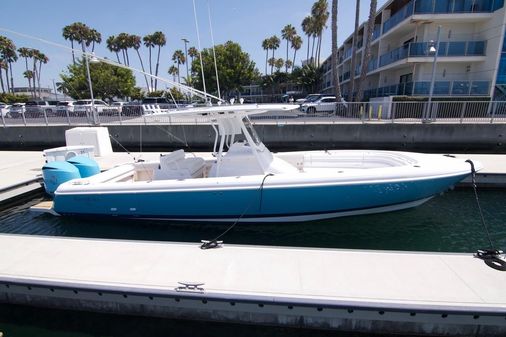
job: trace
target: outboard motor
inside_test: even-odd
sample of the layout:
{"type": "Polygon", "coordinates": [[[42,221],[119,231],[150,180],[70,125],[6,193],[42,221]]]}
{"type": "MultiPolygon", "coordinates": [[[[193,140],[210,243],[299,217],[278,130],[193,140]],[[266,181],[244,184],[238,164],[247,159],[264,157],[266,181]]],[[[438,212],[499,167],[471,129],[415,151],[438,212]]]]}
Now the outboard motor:
{"type": "Polygon", "coordinates": [[[70,163],[62,161],[54,161],[45,164],[42,169],[42,172],[45,190],[48,194],[53,195],[56,190],[60,184],[64,183],[73,179],[81,178],[78,168],[70,163]]]}
{"type": "Polygon", "coordinates": [[[88,157],[84,156],[75,156],[67,160],[67,162],[75,166],[78,170],[81,178],[85,178],[90,177],[99,173],[100,173],[100,168],[97,162],[94,160],[88,157]]]}

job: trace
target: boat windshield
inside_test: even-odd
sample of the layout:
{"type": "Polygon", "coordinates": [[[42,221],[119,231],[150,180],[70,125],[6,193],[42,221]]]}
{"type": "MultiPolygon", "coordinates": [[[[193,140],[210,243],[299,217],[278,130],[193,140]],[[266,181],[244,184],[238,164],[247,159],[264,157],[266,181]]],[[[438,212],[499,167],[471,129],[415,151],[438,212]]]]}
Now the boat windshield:
{"type": "Polygon", "coordinates": [[[243,120],[243,122],[247,130],[251,136],[254,143],[258,146],[260,146],[261,142],[258,136],[258,135],[253,127],[251,122],[249,118],[248,117],[244,117],[243,120]]]}

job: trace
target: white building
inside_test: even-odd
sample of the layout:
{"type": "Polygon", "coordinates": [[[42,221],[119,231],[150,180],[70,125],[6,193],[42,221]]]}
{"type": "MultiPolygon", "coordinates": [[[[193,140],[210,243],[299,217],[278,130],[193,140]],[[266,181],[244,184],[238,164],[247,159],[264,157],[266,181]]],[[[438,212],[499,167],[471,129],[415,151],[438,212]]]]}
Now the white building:
{"type": "MultiPolygon", "coordinates": [[[[434,96],[493,96],[494,92],[506,94],[504,87],[506,83],[506,44],[504,48],[506,18],[504,0],[389,0],[377,13],[367,77],[363,86],[366,98],[384,97],[400,95],[415,96],[429,96],[434,56],[429,50],[436,40],[438,27],[441,26],[440,40],[434,90],[434,96]]],[[[343,96],[349,99],[350,93],[351,59],[353,43],[350,35],[339,49],[338,68],[343,96]]],[[[365,41],[364,34],[366,22],[360,27],[357,42],[357,66],[354,73],[359,79],[365,41]]],[[[331,68],[331,56],[323,64],[325,74],[321,92],[333,92],[331,68]]]]}

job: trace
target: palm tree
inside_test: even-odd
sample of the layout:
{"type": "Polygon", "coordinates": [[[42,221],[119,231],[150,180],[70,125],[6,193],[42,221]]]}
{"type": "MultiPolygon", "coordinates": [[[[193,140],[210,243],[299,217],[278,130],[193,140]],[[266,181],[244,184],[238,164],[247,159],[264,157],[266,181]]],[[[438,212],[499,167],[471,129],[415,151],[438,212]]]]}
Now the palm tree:
{"type": "Polygon", "coordinates": [[[102,38],[101,33],[94,29],[90,29],[88,39],[92,44],[92,52],[94,52],[95,47],[95,43],[99,44],[102,42],[102,38]]]}
{"type": "Polygon", "coordinates": [[[360,0],[356,0],[355,24],[352,40],[352,52],[351,65],[349,91],[349,96],[348,100],[351,101],[353,100],[353,96],[355,89],[355,76],[356,60],[358,45],[358,37],[360,8],[360,0]]]}
{"type": "MultiPolygon", "coordinates": [[[[150,72],[148,72],[152,75],[153,74],[152,69],[152,56],[151,49],[155,46],[152,35],[147,35],[143,37],[143,39],[144,45],[148,48],[149,56],[149,68],[150,72]]],[[[150,80],[151,86],[150,88],[153,88],[153,79],[151,76],[150,80]]]]}
{"type": "Polygon", "coordinates": [[[176,50],[173,55],[172,60],[177,64],[178,72],[178,83],[180,83],[180,78],[179,73],[180,75],[180,69],[179,69],[181,64],[185,64],[186,61],[185,56],[182,50],[176,50]]]}
{"type": "MultiPolygon", "coordinates": [[[[155,76],[159,75],[158,74],[159,67],[159,63],[161,47],[165,46],[166,42],[166,38],[163,32],[158,31],[154,33],[153,32],[152,38],[153,36],[153,41],[154,45],[158,46],[157,62],[156,65],[155,72],[155,76]]],[[[157,80],[155,77],[155,92],[157,89],[157,80]]]]}
{"type": "Polygon", "coordinates": [[[328,27],[326,26],[329,17],[328,6],[327,0],[319,0],[313,4],[312,9],[312,14],[314,18],[314,23],[315,25],[314,30],[314,34],[318,39],[316,51],[316,57],[318,61],[318,67],[320,64],[320,59],[322,40],[323,30],[328,27]]]}
{"type": "Polygon", "coordinates": [[[18,58],[16,51],[16,47],[13,41],[4,36],[0,36],[0,56],[6,63],[8,69],[5,69],[6,75],[7,85],[8,91],[14,93],[14,88],[12,68],[12,63],[16,62],[18,58]],[[10,71],[10,88],[9,85],[9,69],[10,71]]]}
{"type": "Polygon", "coordinates": [[[111,52],[114,52],[116,55],[118,63],[121,64],[121,62],[119,56],[119,52],[120,50],[117,43],[117,38],[113,35],[112,35],[108,37],[106,41],[106,45],[107,49],[111,52]]]}
{"type": "Polygon", "coordinates": [[[370,5],[370,9],[368,21],[367,26],[367,32],[364,50],[364,56],[362,61],[361,72],[356,92],[357,92],[356,100],[358,101],[363,100],[363,84],[366,78],[368,69],[368,65],[371,57],[371,49],[372,35],[373,35],[376,16],[377,0],[371,0],[370,5]]]}
{"type": "Polygon", "coordinates": [[[268,63],[271,68],[271,74],[272,76],[273,69],[276,63],[276,58],[272,57],[268,59],[268,63]]]}
{"type": "MultiPolygon", "coordinates": [[[[144,66],[143,61],[139,52],[139,50],[142,44],[142,40],[141,36],[135,35],[129,35],[128,41],[129,39],[129,41],[128,45],[132,47],[136,52],[138,56],[141,66],[143,72],[145,73],[145,69],[144,66]]],[[[148,89],[148,93],[150,90],[149,83],[146,74],[143,74],[145,79],[146,84],[148,89]]]]}
{"type": "Polygon", "coordinates": [[[75,35],[74,28],[72,25],[68,25],[64,27],[63,30],[62,34],[65,40],[69,40],[71,42],[72,54],[73,63],[75,66],[75,58],[74,47],[75,35]]]}
{"type": "Polygon", "coordinates": [[[268,55],[270,47],[270,43],[269,39],[264,39],[262,42],[262,47],[266,52],[265,72],[266,76],[267,74],[268,56],[268,55]]]}
{"type": "Polygon", "coordinates": [[[293,64],[292,60],[289,60],[289,59],[285,61],[285,67],[288,71],[288,69],[292,69],[293,65],[293,64]]]}
{"type": "Polygon", "coordinates": [[[194,58],[198,56],[198,50],[194,47],[190,47],[188,50],[188,56],[189,56],[191,60],[191,64],[193,65],[193,62],[194,58]]]}
{"type": "Polygon", "coordinates": [[[294,50],[294,54],[293,57],[292,66],[296,66],[295,65],[297,51],[302,47],[302,39],[299,35],[295,35],[292,40],[291,43],[291,48],[295,49],[294,50]]]}
{"type": "Polygon", "coordinates": [[[28,66],[28,58],[30,58],[33,56],[32,49],[26,48],[27,47],[22,47],[18,49],[19,56],[24,58],[25,60],[25,72],[23,73],[24,77],[28,79],[28,86],[30,93],[31,91],[31,79],[33,78],[33,74],[29,71],[28,66]],[[27,76],[27,73],[30,73],[30,76],[27,76]]]}
{"type": "Polygon", "coordinates": [[[340,101],[342,96],[341,95],[337,63],[337,53],[338,49],[337,44],[337,29],[338,7],[338,0],[332,0],[332,17],[331,21],[332,37],[332,56],[331,60],[332,64],[332,75],[334,83],[334,87],[335,95],[338,101],[340,101]]]}
{"type": "Polygon", "coordinates": [[[40,82],[41,76],[41,72],[42,64],[47,64],[49,60],[49,58],[44,54],[38,51],[37,51],[34,57],[39,63],[38,66],[37,75],[38,87],[39,93],[39,97],[41,97],[41,86],[40,82]]]}
{"type": "MultiPolygon", "coordinates": [[[[290,23],[283,28],[281,32],[282,36],[282,38],[286,40],[286,60],[290,59],[289,58],[289,44],[297,33],[295,27],[293,27],[290,23]]],[[[285,63],[285,72],[288,72],[288,67],[285,63]]]]}
{"type": "Polygon", "coordinates": [[[124,63],[128,66],[130,65],[129,60],[128,49],[132,47],[131,42],[130,35],[127,33],[122,32],[118,35],[116,39],[116,42],[118,49],[122,51],[124,63]]]}
{"type": "MultiPolygon", "coordinates": [[[[280,44],[280,39],[275,35],[270,38],[269,37],[270,45],[270,49],[272,49],[272,58],[274,58],[274,56],[275,50],[279,48],[280,44]]],[[[273,65],[271,65],[271,75],[273,72],[273,65]]]]}
{"type": "Polygon", "coordinates": [[[281,69],[285,63],[286,62],[282,59],[284,58],[278,58],[277,60],[276,58],[275,65],[277,72],[280,72],[281,69]]]}
{"type": "MultiPolygon", "coordinates": [[[[30,70],[25,70],[27,71],[23,72],[23,77],[27,79],[28,79],[29,85],[29,90],[33,98],[33,94],[31,84],[31,80],[33,77],[34,76],[32,71],[30,70]]],[[[35,86],[35,83],[34,84],[35,86]]]]}
{"type": "Polygon", "coordinates": [[[173,65],[168,69],[168,73],[173,76],[173,82],[177,81],[176,80],[176,76],[179,76],[179,72],[178,67],[177,67],[173,65]]]}
{"type": "Polygon", "coordinates": [[[312,34],[312,31],[313,21],[311,16],[306,16],[303,20],[301,25],[302,27],[303,32],[306,34],[308,40],[307,47],[307,53],[306,60],[310,59],[309,58],[310,38],[312,34]]]}

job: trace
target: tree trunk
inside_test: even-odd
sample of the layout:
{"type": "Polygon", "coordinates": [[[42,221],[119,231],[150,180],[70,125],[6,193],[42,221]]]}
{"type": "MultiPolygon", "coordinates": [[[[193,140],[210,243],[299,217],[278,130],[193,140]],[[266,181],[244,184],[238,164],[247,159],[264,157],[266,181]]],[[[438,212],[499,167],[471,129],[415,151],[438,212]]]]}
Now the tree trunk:
{"type": "Polygon", "coordinates": [[[355,81],[355,73],[356,63],[358,36],[360,8],[360,0],[356,0],[355,26],[352,41],[352,45],[353,51],[352,49],[351,68],[351,74],[349,88],[349,94],[348,101],[354,101],[355,81]]]}
{"type": "Polygon", "coordinates": [[[372,37],[374,29],[375,19],[377,4],[377,0],[371,0],[369,17],[367,27],[367,33],[364,51],[364,55],[362,64],[361,75],[357,87],[357,93],[356,100],[359,101],[363,100],[363,84],[365,81],[367,75],[368,65],[370,60],[371,54],[371,47],[372,37]]]}
{"type": "Polygon", "coordinates": [[[331,21],[332,31],[332,56],[331,60],[332,64],[332,75],[334,83],[334,92],[338,103],[341,99],[341,93],[339,79],[337,63],[337,54],[338,50],[337,41],[337,28],[338,6],[338,0],[332,0],[332,17],[331,21]]]}
{"type": "Polygon", "coordinates": [[[126,66],[126,60],[125,49],[121,49],[122,53],[123,62],[126,66]]]}
{"type": "MultiPolygon", "coordinates": [[[[271,64],[271,75],[273,74],[274,62],[271,64]]],[[[272,49],[272,58],[274,61],[274,55],[275,49],[272,49]]]]}
{"type": "MultiPolygon", "coordinates": [[[[159,65],[159,61],[160,55],[161,46],[158,46],[157,65],[156,63],[155,72],[155,76],[158,76],[159,65]]],[[[157,89],[157,83],[158,81],[155,77],[155,92],[157,89]]]]}
{"type": "Polygon", "coordinates": [[[315,64],[315,56],[314,58],[315,44],[316,36],[313,36],[312,48],[311,55],[311,62],[314,66],[315,64]]]}
{"type": "MultiPolygon", "coordinates": [[[[145,69],[143,63],[143,62],[138,49],[136,49],[137,54],[140,61],[142,71],[145,73],[145,69]]],[[[147,87],[149,88],[149,85],[148,80],[146,74],[143,74],[146,82],[147,87]]]]}
{"type": "MultiPolygon", "coordinates": [[[[6,63],[7,67],[5,69],[5,75],[7,87],[7,92],[11,93],[11,89],[9,83],[8,70],[9,66],[7,61],[6,63]]],[[[0,76],[1,74],[1,68],[0,70],[0,76]]]]}
{"type": "MultiPolygon", "coordinates": [[[[149,52],[149,65],[150,75],[153,75],[152,70],[152,62],[151,47],[148,48],[149,52]]],[[[153,87],[153,79],[154,78],[150,77],[150,83],[151,85],[149,89],[148,88],[148,92],[152,92],[151,91],[153,87]]],[[[178,75],[179,77],[179,74],[178,75]]]]}
{"type": "Polygon", "coordinates": [[[119,57],[119,53],[117,52],[115,52],[117,59],[118,63],[121,64],[120,58],[119,57]]]}
{"type": "Polygon", "coordinates": [[[306,60],[309,60],[309,56],[310,44],[310,36],[311,35],[307,34],[307,55],[306,60]]]}
{"type": "Polygon", "coordinates": [[[128,49],[125,49],[126,59],[126,65],[129,66],[129,60],[128,49]]]}
{"type": "MultiPolygon", "coordinates": [[[[75,58],[74,47],[73,40],[70,40],[71,42],[72,53],[73,65],[77,64],[76,63],[75,58]]],[[[34,85],[35,87],[35,84],[34,85]]]]}
{"type": "Polygon", "coordinates": [[[180,85],[180,63],[179,62],[177,63],[178,67],[178,82],[180,85]]]}
{"type": "Polygon", "coordinates": [[[34,98],[38,97],[37,96],[37,91],[36,87],[37,79],[37,70],[36,63],[37,61],[34,57],[33,70],[33,84],[34,82],[33,88],[34,98]]]}
{"type": "Polygon", "coordinates": [[[266,56],[265,71],[265,75],[267,75],[268,69],[268,51],[270,50],[266,49],[266,56]]]}
{"type": "MultiPolygon", "coordinates": [[[[28,59],[29,58],[25,57],[25,67],[27,75],[28,75],[28,59]]],[[[27,78],[29,86],[28,87],[31,94],[31,78],[28,76],[27,78]]]]}
{"type": "Polygon", "coordinates": [[[297,49],[294,49],[294,53],[292,67],[292,72],[294,67],[295,67],[295,63],[297,51],[297,49]]]}
{"type": "Polygon", "coordinates": [[[9,69],[10,67],[10,73],[11,89],[11,90],[14,95],[14,86],[13,79],[12,66],[12,62],[8,62],[10,63],[9,69]]]}
{"type": "Polygon", "coordinates": [[[320,62],[321,50],[322,38],[322,34],[320,34],[318,38],[317,51],[317,64],[319,68],[320,66],[320,62]]]}
{"type": "MultiPolygon", "coordinates": [[[[289,39],[287,39],[286,57],[286,59],[284,60],[289,60],[289,39]]],[[[288,73],[288,64],[285,62],[285,72],[288,73]]]]}
{"type": "Polygon", "coordinates": [[[39,61],[39,67],[37,76],[38,82],[39,98],[41,97],[41,86],[40,82],[41,78],[41,73],[42,61],[39,61]]]}
{"type": "Polygon", "coordinates": [[[3,93],[5,93],[5,90],[4,83],[2,75],[1,68],[0,69],[0,83],[2,90],[3,93]]]}

